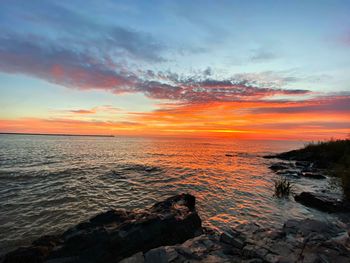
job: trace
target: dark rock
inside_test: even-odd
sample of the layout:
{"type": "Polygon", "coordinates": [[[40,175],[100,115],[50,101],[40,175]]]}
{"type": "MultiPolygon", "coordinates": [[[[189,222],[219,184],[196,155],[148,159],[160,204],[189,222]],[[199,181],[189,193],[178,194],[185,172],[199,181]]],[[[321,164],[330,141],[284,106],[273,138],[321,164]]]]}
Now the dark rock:
{"type": "Polygon", "coordinates": [[[329,239],[337,236],[341,233],[345,231],[337,225],[312,219],[308,219],[300,220],[291,219],[287,221],[286,221],[284,225],[283,226],[282,231],[287,234],[294,234],[292,235],[300,234],[305,237],[309,236],[312,234],[321,234],[324,238],[325,239],[329,239]]]}
{"type": "Polygon", "coordinates": [[[318,209],[319,210],[331,213],[338,212],[342,212],[349,211],[350,206],[342,200],[332,196],[325,194],[314,193],[308,192],[302,192],[301,194],[297,195],[294,197],[296,201],[306,206],[307,206],[318,209]]]}
{"type": "Polygon", "coordinates": [[[296,170],[284,170],[282,171],[278,171],[275,173],[282,176],[291,177],[289,178],[294,178],[298,179],[301,178],[301,174],[302,175],[300,171],[296,170]]]}
{"type": "Polygon", "coordinates": [[[265,155],[267,156],[262,156],[263,158],[268,159],[274,159],[279,157],[276,155],[265,155]]]}
{"type": "Polygon", "coordinates": [[[245,243],[244,244],[244,239],[239,236],[235,236],[227,232],[225,232],[221,234],[220,239],[221,242],[231,245],[236,248],[241,249],[243,248],[245,243]]]}
{"type": "Polygon", "coordinates": [[[142,252],[139,252],[130,257],[124,259],[119,262],[120,263],[144,263],[144,257],[142,252]]]}
{"type": "Polygon", "coordinates": [[[302,173],[303,177],[314,179],[325,179],[327,178],[323,175],[315,173],[308,172],[304,172],[302,173]]]}
{"type": "Polygon", "coordinates": [[[310,167],[311,163],[306,161],[296,161],[295,164],[296,166],[302,168],[306,168],[310,167]]]}
{"type": "Polygon", "coordinates": [[[275,171],[276,171],[289,169],[291,166],[285,163],[281,162],[277,163],[276,163],[268,167],[272,170],[275,171]]]}
{"type": "Polygon", "coordinates": [[[100,214],[68,230],[61,235],[53,236],[44,236],[33,242],[32,246],[24,248],[20,248],[6,255],[4,262],[8,263],[15,262],[37,263],[46,261],[53,262],[73,258],[76,263],[84,262],[88,263],[97,262],[117,262],[122,259],[141,251],[145,251],[162,246],[168,245],[172,245],[183,242],[190,238],[202,233],[201,220],[195,209],[195,197],[188,194],[181,194],[169,198],[162,202],[157,203],[151,207],[147,209],[135,211],[111,210],[100,214]]]}
{"type": "Polygon", "coordinates": [[[145,254],[145,263],[152,263],[156,262],[163,263],[167,263],[168,261],[168,259],[166,251],[163,246],[158,248],[156,248],[149,251],[145,254]]]}
{"type": "Polygon", "coordinates": [[[14,251],[9,253],[5,256],[4,263],[39,263],[44,262],[44,259],[49,255],[51,248],[50,248],[43,246],[34,246],[32,247],[21,247],[14,251]]]}

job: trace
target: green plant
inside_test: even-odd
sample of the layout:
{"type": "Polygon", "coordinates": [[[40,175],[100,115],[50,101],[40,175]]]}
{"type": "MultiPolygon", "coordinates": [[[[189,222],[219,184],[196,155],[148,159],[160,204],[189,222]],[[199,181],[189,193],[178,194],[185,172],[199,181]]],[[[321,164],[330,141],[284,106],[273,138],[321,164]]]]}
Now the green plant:
{"type": "Polygon", "coordinates": [[[293,189],[292,183],[285,178],[281,178],[279,179],[274,181],[275,192],[274,195],[275,196],[279,198],[284,197],[288,197],[292,192],[292,187],[293,189]]]}

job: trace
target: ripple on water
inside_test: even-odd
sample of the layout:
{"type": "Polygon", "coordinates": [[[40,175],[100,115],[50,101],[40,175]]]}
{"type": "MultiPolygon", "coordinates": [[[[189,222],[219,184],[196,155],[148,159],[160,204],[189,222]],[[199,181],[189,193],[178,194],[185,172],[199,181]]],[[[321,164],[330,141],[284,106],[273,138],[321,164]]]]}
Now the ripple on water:
{"type": "MultiPolygon", "coordinates": [[[[149,205],[160,199],[182,192],[190,192],[198,198],[197,207],[205,225],[220,229],[254,220],[265,225],[279,227],[287,218],[326,217],[326,215],[304,207],[292,200],[281,200],[273,198],[272,187],[276,176],[267,168],[271,161],[259,157],[269,152],[278,152],[295,148],[302,144],[293,142],[239,141],[221,140],[210,142],[204,140],[168,139],[69,137],[23,136],[0,135],[0,254],[20,245],[24,245],[41,235],[61,231],[99,212],[112,208],[137,208],[149,205]]],[[[314,187],[310,180],[302,180],[298,191],[314,187]]]]}

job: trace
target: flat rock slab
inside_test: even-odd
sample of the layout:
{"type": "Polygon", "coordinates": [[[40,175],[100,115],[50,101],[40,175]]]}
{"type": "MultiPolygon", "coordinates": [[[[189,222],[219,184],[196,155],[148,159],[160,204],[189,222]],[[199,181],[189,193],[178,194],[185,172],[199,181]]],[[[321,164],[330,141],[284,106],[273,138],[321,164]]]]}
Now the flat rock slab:
{"type": "MultiPolygon", "coordinates": [[[[164,201],[157,203],[148,209],[131,211],[119,210],[112,210],[99,214],[87,221],[81,223],[59,235],[51,236],[44,236],[33,242],[31,246],[20,248],[7,254],[4,259],[3,263],[39,263],[43,262],[52,263],[82,263],[117,262],[124,258],[139,252],[145,251],[162,246],[171,245],[181,243],[202,233],[201,220],[195,209],[195,197],[188,194],[181,194],[169,198],[164,201]]],[[[159,251],[156,253],[150,254],[147,258],[162,258],[165,254],[159,251]]]]}
{"type": "Polygon", "coordinates": [[[138,253],[121,261],[121,263],[150,263],[157,262],[172,263],[195,262],[205,262],[218,263],[225,262],[258,263],[267,262],[274,263],[281,262],[292,263],[296,262],[300,263],[313,262],[333,262],[342,263],[349,262],[350,254],[349,246],[350,242],[346,227],[311,219],[303,220],[288,220],[280,230],[274,230],[262,227],[252,223],[244,225],[241,225],[234,229],[227,229],[223,233],[207,232],[200,236],[188,240],[182,244],[161,247],[142,253],[138,253]]]}
{"type": "Polygon", "coordinates": [[[296,201],[306,206],[308,206],[322,211],[331,213],[342,212],[350,212],[350,205],[344,201],[339,198],[334,197],[327,194],[314,193],[310,192],[302,192],[301,194],[297,195],[294,197],[296,201]]]}

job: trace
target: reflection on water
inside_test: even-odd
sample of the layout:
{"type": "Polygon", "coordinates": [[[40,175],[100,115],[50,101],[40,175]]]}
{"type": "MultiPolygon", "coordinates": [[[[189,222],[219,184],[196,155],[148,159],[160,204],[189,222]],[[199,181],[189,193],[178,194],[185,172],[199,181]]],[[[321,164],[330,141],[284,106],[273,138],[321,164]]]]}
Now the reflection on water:
{"type": "MultiPolygon", "coordinates": [[[[111,208],[135,208],[150,204],[162,198],[181,192],[188,192],[196,195],[199,212],[205,224],[219,229],[226,226],[253,220],[264,225],[279,227],[287,218],[320,217],[324,219],[325,215],[305,208],[291,200],[280,200],[273,198],[273,180],[277,177],[267,168],[271,161],[260,157],[265,154],[293,149],[302,146],[302,142],[256,141],[186,139],[113,138],[0,135],[0,254],[16,246],[26,244],[38,236],[62,230],[101,211],[111,208]]],[[[299,179],[298,191],[320,186],[312,186],[313,181],[306,179],[299,179]]]]}

